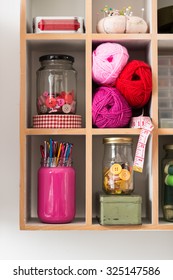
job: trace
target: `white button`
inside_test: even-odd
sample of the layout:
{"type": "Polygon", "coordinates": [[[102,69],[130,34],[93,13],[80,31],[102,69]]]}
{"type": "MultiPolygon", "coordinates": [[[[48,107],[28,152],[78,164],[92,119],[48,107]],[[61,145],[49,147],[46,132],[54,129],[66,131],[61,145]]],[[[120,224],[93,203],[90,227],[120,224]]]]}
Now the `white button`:
{"type": "Polygon", "coordinates": [[[71,105],[69,104],[64,104],[62,107],[62,111],[67,114],[68,113],[71,111],[71,105]]]}

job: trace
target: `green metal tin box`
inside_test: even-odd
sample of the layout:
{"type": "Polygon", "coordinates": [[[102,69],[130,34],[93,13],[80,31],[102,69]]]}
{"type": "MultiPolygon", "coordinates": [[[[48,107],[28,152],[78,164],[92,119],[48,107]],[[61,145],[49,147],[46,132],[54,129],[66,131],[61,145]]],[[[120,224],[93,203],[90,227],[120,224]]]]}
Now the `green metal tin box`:
{"type": "Polygon", "coordinates": [[[138,195],[107,195],[99,192],[98,197],[99,211],[98,215],[99,221],[101,225],[137,225],[142,223],[141,219],[142,197],[138,195]]]}

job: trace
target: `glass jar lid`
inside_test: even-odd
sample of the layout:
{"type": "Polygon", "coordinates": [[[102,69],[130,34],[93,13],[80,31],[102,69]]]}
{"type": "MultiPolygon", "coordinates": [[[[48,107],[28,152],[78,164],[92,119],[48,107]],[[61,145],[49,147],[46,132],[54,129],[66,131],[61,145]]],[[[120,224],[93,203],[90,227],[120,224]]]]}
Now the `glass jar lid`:
{"type": "Polygon", "coordinates": [[[74,57],[70,56],[71,55],[57,54],[50,54],[42,56],[39,58],[40,63],[41,62],[47,60],[67,60],[73,62],[74,62],[74,57]]]}
{"type": "Polygon", "coordinates": [[[104,138],[103,140],[103,144],[127,144],[132,143],[133,139],[132,141],[132,138],[125,138],[115,137],[111,137],[109,138],[104,138]]]}

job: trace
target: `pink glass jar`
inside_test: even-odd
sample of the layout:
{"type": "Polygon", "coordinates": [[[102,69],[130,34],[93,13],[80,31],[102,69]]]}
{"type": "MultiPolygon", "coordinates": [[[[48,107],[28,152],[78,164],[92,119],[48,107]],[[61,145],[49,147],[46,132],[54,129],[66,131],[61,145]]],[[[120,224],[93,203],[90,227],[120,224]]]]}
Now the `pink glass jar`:
{"type": "Polygon", "coordinates": [[[76,193],[75,189],[76,181],[75,169],[72,167],[40,167],[38,171],[38,216],[41,221],[47,223],[68,223],[72,221],[75,217],[76,205],[76,193]]]}

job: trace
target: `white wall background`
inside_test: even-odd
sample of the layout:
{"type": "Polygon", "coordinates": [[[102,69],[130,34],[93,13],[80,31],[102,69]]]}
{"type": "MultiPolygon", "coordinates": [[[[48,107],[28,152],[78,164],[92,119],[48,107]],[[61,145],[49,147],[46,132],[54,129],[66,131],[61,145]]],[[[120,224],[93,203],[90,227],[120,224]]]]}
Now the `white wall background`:
{"type": "Polygon", "coordinates": [[[19,30],[20,6],[20,0],[0,0],[0,99],[1,103],[0,110],[0,205],[0,259],[4,260],[11,259],[83,259],[173,259],[173,252],[172,248],[173,232],[159,231],[151,232],[105,231],[54,231],[50,232],[46,231],[20,231],[19,228],[19,102],[20,80],[20,62],[19,57],[20,53],[19,30]]]}

